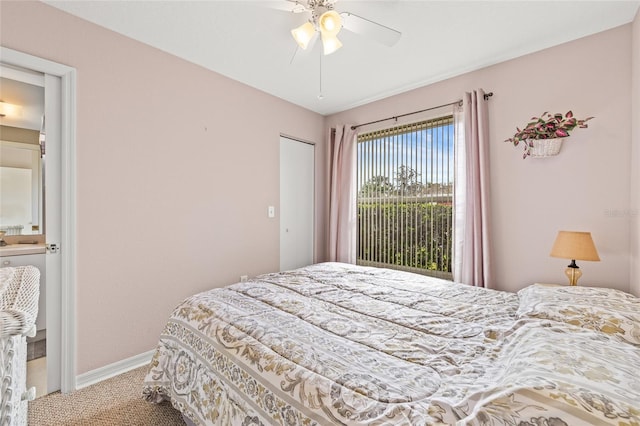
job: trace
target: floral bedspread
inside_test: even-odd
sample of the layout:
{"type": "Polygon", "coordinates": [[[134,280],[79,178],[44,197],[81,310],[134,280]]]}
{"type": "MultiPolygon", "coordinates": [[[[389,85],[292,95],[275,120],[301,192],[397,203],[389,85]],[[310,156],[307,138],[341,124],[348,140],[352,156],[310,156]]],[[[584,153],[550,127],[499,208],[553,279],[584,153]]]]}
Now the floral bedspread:
{"type": "Polygon", "coordinates": [[[640,300],[621,292],[606,289],[570,291],[567,287],[530,286],[517,294],[481,289],[403,272],[335,263],[324,263],[292,271],[262,275],[250,281],[197,294],[185,300],[174,311],[162,333],[142,390],[145,398],[153,403],[168,400],[196,425],[343,425],[428,425],[457,424],[482,425],[572,425],[593,424],[640,425],[640,300]],[[601,325],[594,323],[593,309],[611,313],[601,325]],[[585,311],[585,323],[576,320],[581,306],[585,311]],[[602,309],[593,307],[589,300],[603,301],[602,309]],[[573,297],[583,302],[572,305],[573,297]],[[564,315],[563,308],[575,308],[564,315]]]}

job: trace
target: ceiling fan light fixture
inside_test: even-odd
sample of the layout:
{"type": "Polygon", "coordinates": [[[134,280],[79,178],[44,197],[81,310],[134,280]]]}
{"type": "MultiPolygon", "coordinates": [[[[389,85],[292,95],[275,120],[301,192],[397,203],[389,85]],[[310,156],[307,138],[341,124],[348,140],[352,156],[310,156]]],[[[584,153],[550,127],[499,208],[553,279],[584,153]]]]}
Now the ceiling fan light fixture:
{"type": "Polygon", "coordinates": [[[306,49],[314,35],[316,30],[314,25],[310,22],[306,22],[306,23],[296,28],[291,31],[293,38],[302,49],[306,49]]]}
{"type": "Polygon", "coordinates": [[[335,52],[342,47],[342,44],[336,35],[321,33],[322,37],[323,49],[324,55],[328,55],[335,52]]]}
{"type": "Polygon", "coordinates": [[[332,35],[334,36],[338,34],[342,27],[342,23],[340,15],[334,10],[330,10],[323,13],[318,20],[318,25],[320,30],[323,35],[332,35]]]}

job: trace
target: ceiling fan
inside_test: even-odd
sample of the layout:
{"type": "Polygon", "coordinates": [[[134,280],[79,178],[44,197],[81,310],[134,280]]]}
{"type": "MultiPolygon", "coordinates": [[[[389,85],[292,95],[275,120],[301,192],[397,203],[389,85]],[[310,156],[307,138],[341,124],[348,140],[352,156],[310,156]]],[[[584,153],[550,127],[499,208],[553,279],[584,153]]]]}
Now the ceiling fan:
{"type": "Polygon", "coordinates": [[[373,39],[387,46],[393,46],[401,38],[401,32],[376,22],[367,19],[347,11],[338,12],[333,8],[337,0],[286,0],[294,5],[289,10],[294,13],[311,13],[308,21],[291,31],[293,38],[301,49],[305,50],[313,45],[319,34],[322,41],[324,55],[328,55],[338,50],[343,45],[337,36],[342,28],[373,39]]]}

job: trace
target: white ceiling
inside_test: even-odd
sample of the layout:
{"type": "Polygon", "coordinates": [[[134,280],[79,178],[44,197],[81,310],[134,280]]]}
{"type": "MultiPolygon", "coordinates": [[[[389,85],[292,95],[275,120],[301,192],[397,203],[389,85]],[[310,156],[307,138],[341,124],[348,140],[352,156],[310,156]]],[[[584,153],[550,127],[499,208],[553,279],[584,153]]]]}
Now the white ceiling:
{"type": "Polygon", "coordinates": [[[334,8],[340,12],[348,11],[403,32],[400,40],[394,47],[387,47],[365,37],[343,30],[339,35],[344,45],[338,52],[322,58],[322,99],[318,99],[320,83],[320,43],[315,44],[313,51],[296,55],[296,61],[289,63],[296,47],[289,31],[309,18],[305,15],[281,11],[278,7],[293,7],[287,0],[240,1],[70,1],[44,0],[50,5],[296,104],[325,115],[337,112],[470,71],[631,22],[640,6],[640,0],[630,1],[369,1],[338,0],[334,8]]]}

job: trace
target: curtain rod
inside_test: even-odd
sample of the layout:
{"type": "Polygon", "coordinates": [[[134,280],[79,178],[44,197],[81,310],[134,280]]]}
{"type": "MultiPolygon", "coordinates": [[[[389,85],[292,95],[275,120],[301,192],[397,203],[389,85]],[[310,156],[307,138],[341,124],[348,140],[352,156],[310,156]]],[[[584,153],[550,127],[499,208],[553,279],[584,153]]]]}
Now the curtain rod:
{"type": "MultiPolygon", "coordinates": [[[[368,122],[366,123],[351,126],[351,129],[354,130],[360,127],[381,122],[394,119],[395,121],[399,118],[428,111],[440,108],[447,106],[458,104],[458,105],[462,106],[463,100],[459,98],[459,100],[441,105],[421,110],[390,117],[368,122]]],[[[484,94],[484,100],[488,100],[489,98],[493,96],[493,91],[488,93],[484,94]]]]}

